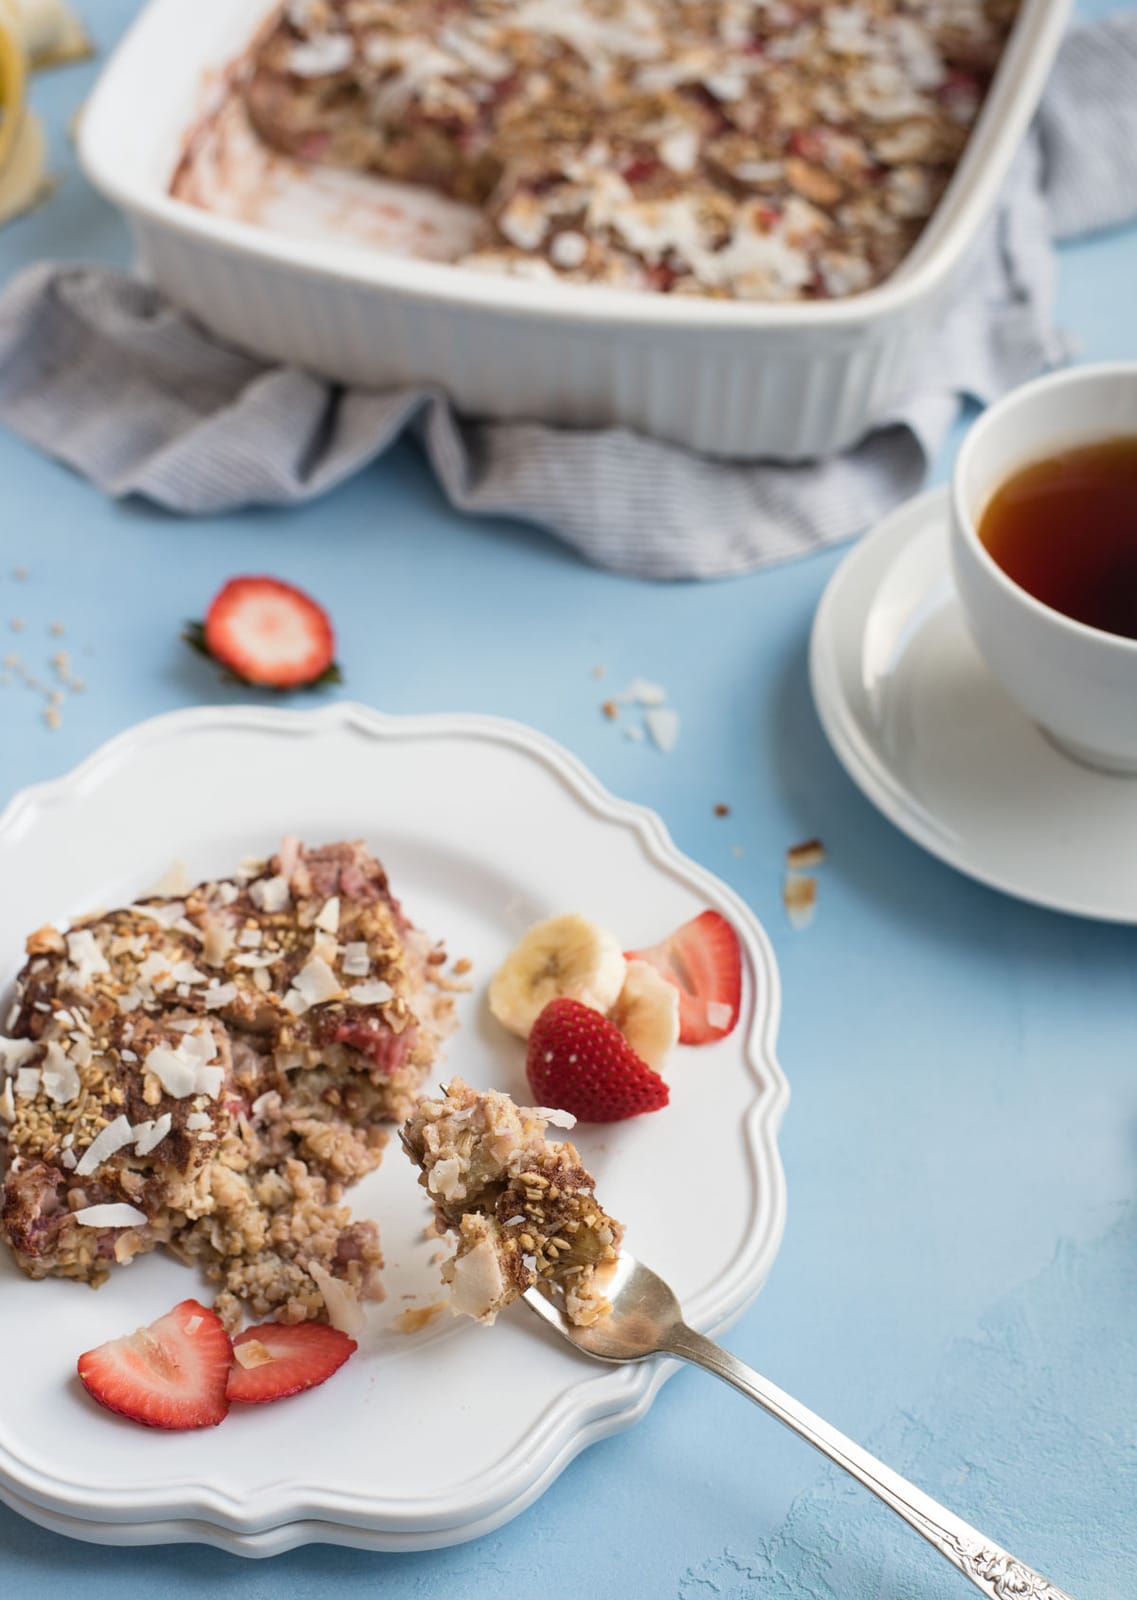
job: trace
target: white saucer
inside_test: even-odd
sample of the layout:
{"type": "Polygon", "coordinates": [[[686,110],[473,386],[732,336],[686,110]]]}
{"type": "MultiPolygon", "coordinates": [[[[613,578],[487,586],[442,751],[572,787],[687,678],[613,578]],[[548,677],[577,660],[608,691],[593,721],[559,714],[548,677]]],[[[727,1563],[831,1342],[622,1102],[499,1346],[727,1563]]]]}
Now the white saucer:
{"type": "Polygon", "coordinates": [[[825,734],[846,770],[874,805],[914,840],[962,872],[1013,896],[1061,911],[1116,922],[1137,923],[1137,778],[1113,776],[1083,767],[1057,750],[990,677],[968,634],[953,586],[948,551],[948,491],[939,487],[904,505],[857,545],[835,573],[818,607],[811,638],[810,669],[814,700],[825,734]]]}

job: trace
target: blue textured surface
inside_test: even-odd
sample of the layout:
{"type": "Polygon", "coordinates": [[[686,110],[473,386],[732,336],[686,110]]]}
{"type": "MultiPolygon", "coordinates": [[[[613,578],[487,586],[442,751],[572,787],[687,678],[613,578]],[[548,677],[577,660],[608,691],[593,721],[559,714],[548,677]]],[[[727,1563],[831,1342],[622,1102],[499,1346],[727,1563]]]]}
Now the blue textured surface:
{"type": "MultiPolygon", "coordinates": [[[[614,790],[658,809],[680,844],[742,892],[772,932],[785,983],[781,1055],[795,1091],[782,1138],[791,1207],[785,1242],[766,1292],[729,1337],[738,1352],[1085,1600],[1131,1600],[1137,1563],[1137,1286],[1134,1281],[1137,971],[1134,934],[1025,908],[960,878],[904,840],[853,790],[824,743],[807,695],[804,656],[811,614],[840,552],[725,584],[651,586],[588,569],[546,536],[505,522],[462,520],[447,509],[410,445],[316,506],[188,523],[137,505],[116,506],[12,438],[0,435],[0,644],[39,666],[59,645],[46,630],[58,618],[88,689],[51,733],[24,688],[0,688],[0,795],[67,769],[106,737],[144,716],[228,694],[177,641],[179,628],[234,571],[268,569],[313,588],[334,612],[351,696],[394,711],[478,710],[518,717],[560,738],[614,790]],[[662,680],[683,717],[682,742],[670,758],[626,741],[598,713],[597,662],[615,685],[637,673],[662,680]],[[818,833],[829,848],[814,926],[792,934],[779,901],[784,847],[818,833]]],[[[42,1586],[91,1598],[215,1592],[248,1600],[372,1593],[401,1597],[529,1595],[663,1597],[809,1596],[811,1600],[937,1600],[969,1590],[913,1536],[794,1439],[710,1380],[689,1372],[673,1380],[641,1426],[584,1454],[530,1512],[493,1536],[453,1551],[395,1558],[313,1548],[258,1565],[192,1547],[118,1551],[69,1543],[0,1508],[0,1593],[21,1599],[42,1586]]],[[[48,115],[62,188],[52,205],[0,234],[0,277],[42,256],[126,260],[124,230],[77,175],[63,131],[93,72],[78,66],[37,81],[34,100],[48,115]]],[[[1082,242],[1064,253],[1060,314],[1088,357],[1137,356],[1137,233],[1082,242]]],[[[135,8],[131,0],[87,6],[104,48],[135,8]]]]}

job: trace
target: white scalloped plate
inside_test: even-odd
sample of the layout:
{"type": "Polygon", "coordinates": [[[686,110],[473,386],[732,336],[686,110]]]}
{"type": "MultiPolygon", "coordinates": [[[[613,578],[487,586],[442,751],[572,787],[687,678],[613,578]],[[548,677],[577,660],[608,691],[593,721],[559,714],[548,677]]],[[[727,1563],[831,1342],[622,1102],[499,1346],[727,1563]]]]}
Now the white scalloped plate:
{"type": "MultiPolygon", "coordinates": [[[[780,985],[764,931],[731,890],[677,851],[654,813],[612,797],[565,751],[525,727],[477,716],[394,718],[342,702],[314,712],[206,708],[159,717],[117,737],[64,779],[22,792],[0,818],[0,972],[14,975],[30,928],[131,897],[181,857],[194,878],[230,869],[243,854],[264,854],[286,830],[315,842],[362,836],[382,858],[412,919],[474,961],[475,993],[459,998],[461,1022],[446,1068],[524,1097],[523,1046],[504,1035],[483,1008],[484,982],[525,925],[561,910],[581,909],[615,930],[628,947],[645,944],[710,905],[736,926],[744,949],[744,1007],[739,1027],[726,1042],[673,1053],[670,1108],[625,1124],[580,1129],[578,1142],[607,1205],[626,1222],[636,1253],[671,1279],[697,1328],[719,1331],[738,1315],[764,1282],[781,1238],[786,1196],[775,1136],[789,1090],[774,1056],[780,985]]],[[[177,1435],[142,1430],[93,1407],[72,1375],[78,1352],[150,1319],[201,1286],[192,1271],[155,1254],[122,1269],[98,1292],[65,1281],[30,1282],[0,1258],[0,1367],[7,1381],[0,1425],[0,1499],[44,1525],[104,1543],[195,1541],[262,1556],[312,1540],[391,1550],[447,1546],[490,1530],[529,1505],[585,1445],[644,1415],[670,1367],[601,1368],[574,1353],[518,1305],[489,1330],[443,1314],[417,1335],[394,1331],[399,1312],[440,1298],[424,1196],[395,1147],[379,1171],[351,1193],[354,1211],[381,1219],[388,1300],[371,1310],[359,1353],[328,1386],[276,1406],[233,1413],[220,1429],[177,1435]]]]}

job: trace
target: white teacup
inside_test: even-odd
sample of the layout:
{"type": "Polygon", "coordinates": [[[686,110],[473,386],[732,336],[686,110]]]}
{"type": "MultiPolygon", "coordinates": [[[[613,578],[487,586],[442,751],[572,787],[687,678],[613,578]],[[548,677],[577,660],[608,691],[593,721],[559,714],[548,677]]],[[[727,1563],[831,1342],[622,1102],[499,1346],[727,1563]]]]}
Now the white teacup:
{"type": "MultiPolygon", "coordinates": [[[[1003,571],[979,539],[977,529],[994,492],[1020,469],[1057,451],[1123,436],[1137,437],[1137,362],[1081,366],[1039,379],[1016,390],[986,411],[969,432],[959,454],[952,481],[951,552],[955,581],[968,626],[988,669],[1010,696],[1064,752],[1083,763],[1117,773],[1137,774],[1137,642],[1078,622],[1033,597],[1003,571]]],[[[1134,541],[1137,545],[1137,510],[1134,506],[1134,541]]]]}

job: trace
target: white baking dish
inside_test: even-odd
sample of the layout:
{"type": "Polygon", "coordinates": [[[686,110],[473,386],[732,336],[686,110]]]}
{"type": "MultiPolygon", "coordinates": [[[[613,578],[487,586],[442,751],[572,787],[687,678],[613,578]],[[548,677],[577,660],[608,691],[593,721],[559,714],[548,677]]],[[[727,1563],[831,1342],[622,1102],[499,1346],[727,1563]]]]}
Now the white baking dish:
{"type": "Polygon", "coordinates": [[[325,237],[296,238],[206,212],[169,196],[168,188],[186,130],[202,111],[204,87],[242,50],[269,9],[271,0],[151,0],[108,64],[82,119],[79,154],[89,177],[131,220],[143,270],[178,303],[219,334],[264,356],[310,368],[344,382],[379,387],[429,383],[449,393],[463,412],[494,418],[526,418],[571,425],[619,424],[722,456],[799,459],[840,450],[862,435],[898,395],[913,351],[934,321],[946,281],[987,214],[1040,96],[1069,11],[1069,0],[1025,0],[994,85],[952,184],[912,254],[888,283],[847,300],[780,305],[711,301],[528,281],[405,257],[325,237]]]}

